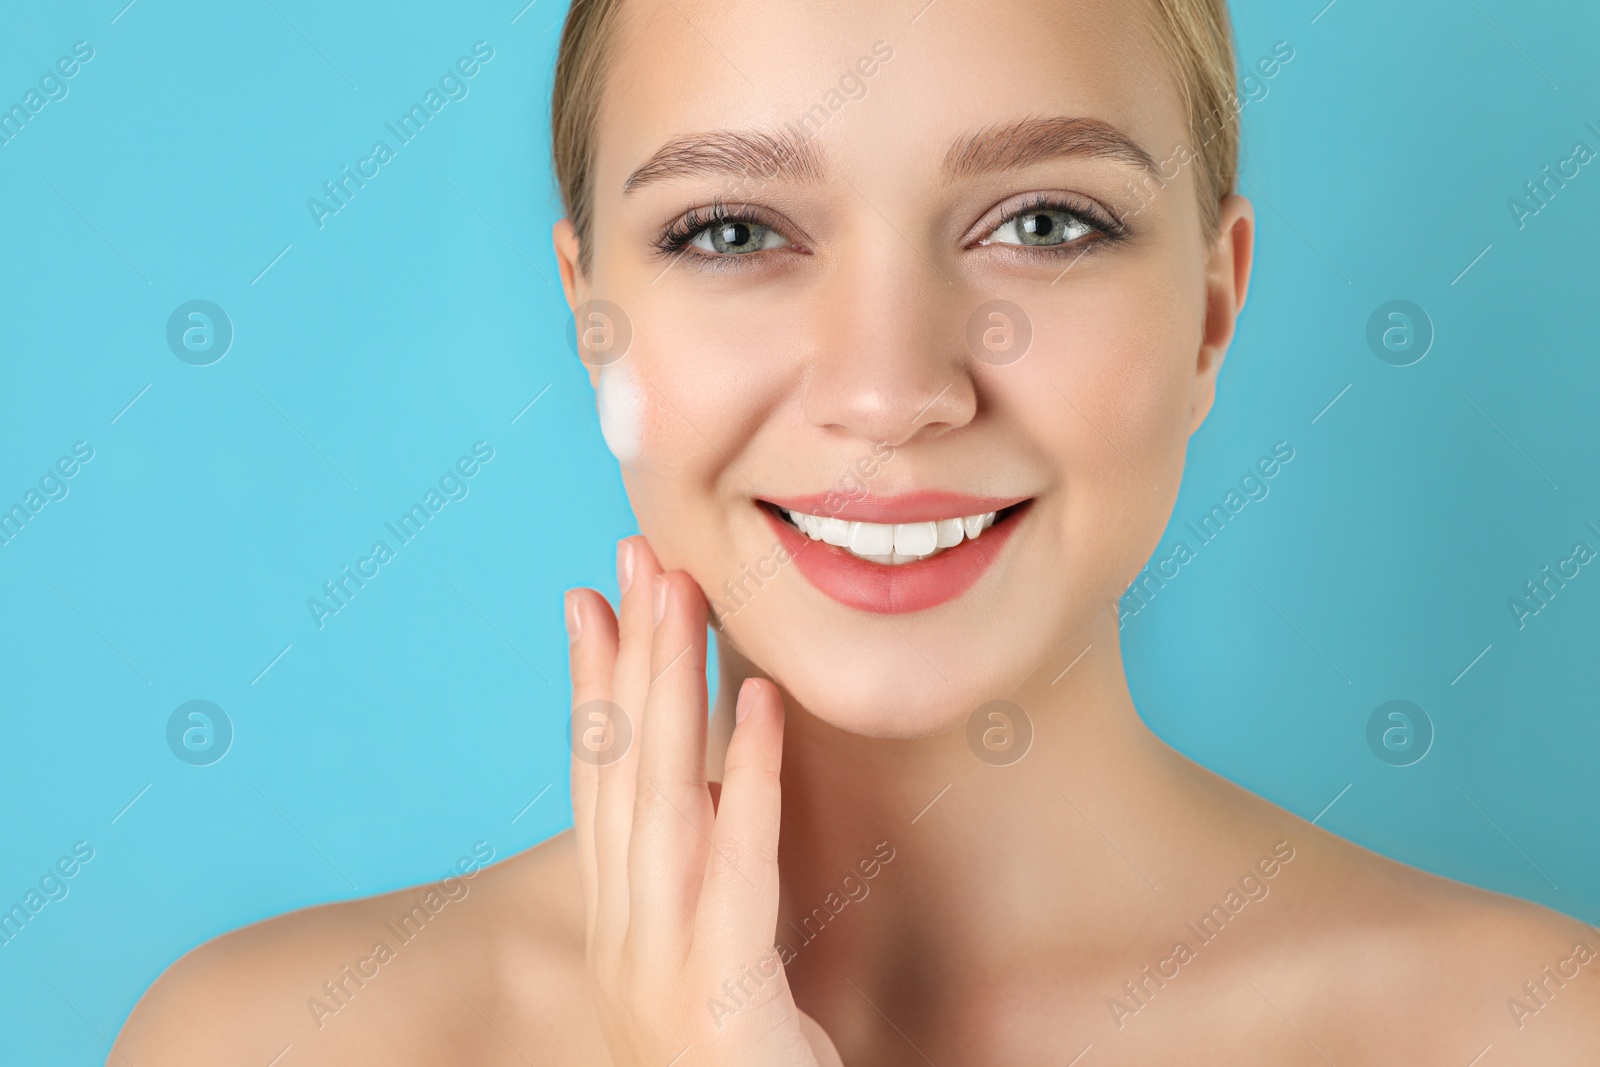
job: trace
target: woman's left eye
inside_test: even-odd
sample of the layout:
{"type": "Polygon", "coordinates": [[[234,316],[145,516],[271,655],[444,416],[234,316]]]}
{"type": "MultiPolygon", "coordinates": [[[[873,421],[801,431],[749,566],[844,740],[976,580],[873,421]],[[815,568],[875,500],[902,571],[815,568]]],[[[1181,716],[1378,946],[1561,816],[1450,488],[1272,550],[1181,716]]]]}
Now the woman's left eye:
{"type": "Polygon", "coordinates": [[[788,246],[790,242],[775,230],[759,223],[737,220],[723,220],[706,227],[698,232],[689,243],[692,247],[719,255],[740,255],[788,246]]]}
{"type": "Polygon", "coordinates": [[[1094,227],[1072,212],[1054,208],[1031,208],[1012,217],[995,229],[982,243],[992,243],[1048,247],[1065,245],[1095,231],[1094,227]]]}

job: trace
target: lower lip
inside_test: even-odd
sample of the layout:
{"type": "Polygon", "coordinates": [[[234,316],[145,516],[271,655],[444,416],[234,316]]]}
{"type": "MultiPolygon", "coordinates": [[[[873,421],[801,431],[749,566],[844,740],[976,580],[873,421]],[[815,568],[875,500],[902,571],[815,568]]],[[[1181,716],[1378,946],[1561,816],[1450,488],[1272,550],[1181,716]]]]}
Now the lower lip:
{"type": "Polygon", "coordinates": [[[760,507],[802,574],[821,592],[849,608],[887,615],[925,611],[958,598],[974,585],[996,561],[1028,508],[1026,503],[981,533],[979,539],[964,541],[925,560],[899,565],[879,564],[856,556],[839,547],[811,539],[765,506],[760,507]]]}

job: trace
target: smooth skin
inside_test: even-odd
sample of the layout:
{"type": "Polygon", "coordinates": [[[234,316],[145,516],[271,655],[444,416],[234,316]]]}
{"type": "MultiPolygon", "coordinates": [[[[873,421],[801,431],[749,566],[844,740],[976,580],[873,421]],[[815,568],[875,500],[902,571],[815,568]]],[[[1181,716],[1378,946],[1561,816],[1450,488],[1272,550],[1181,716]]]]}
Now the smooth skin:
{"type": "Polygon", "coordinates": [[[1256,219],[1246,199],[1228,197],[1214,238],[1204,232],[1191,165],[1149,198],[1133,195],[1134,163],[1078,153],[954,175],[943,167],[953,144],[1027,118],[1066,116],[1104,121],[1161,160],[1187,136],[1181,100],[1140,4],[1114,0],[901,3],[873,0],[630,0],[600,115],[588,270],[567,222],[553,235],[569,304],[606,298],[627,310],[634,340],[624,360],[644,399],[637,452],[621,470],[642,534],[619,545],[619,610],[592,589],[567,594],[575,708],[605,699],[625,709],[633,739],[620,761],[573,761],[574,829],[472,876],[469,889],[319,1024],[306,1003],[372,947],[421,890],[302,911],[234,932],[180,959],[141,1000],[107,1063],[628,1065],[845,1064],[1304,1064],[1585,1065],[1600,1062],[1600,960],[1558,985],[1547,976],[1600,933],[1548,908],[1438,878],[1363,850],[1220,778],[1171,749],[1144,726],[1128,692],[1113,602],[1153,550],[1171,512],[1190,436],[1207,415],[1248,288],[1256,219]],[[1031,497],[1032,504],[995,567],[954,603],[890,618],[844,608],[784,565],[734,612],[725,592],[774,548],[758,496],[827,491],[885,446],[893,454],[869,479],[874,494],[930,489],[1031,497]],[[671,140],[712,130],[769,130],[806,112],[879,40],[894,54],[813,138],[822,166],[809,177],[741,184],[704,171],[622,192],[626,178],[671,140]],[[718,199],[756,209],[782,240],[733,264],[655,247],[663,228],[718,199]],[[1064,254],[1005,241],[1003,226],[1034,194],[1067,195],[1127,221],[1126,241],[1090,236],[1064,254]],[[1005,367],[974,359],[964,340],[973,308],[997,296],[1026,308],[1035,332],[1028,356],[1005,367]],[[996,697],[1025,708],[1035,733],[1025,759],[995,767],[967,746],[966,717],[996,697]],[[709,1006],[778,939],[795,954],[729,1017],[709,1006]],[[1209,942],[1190,929],[1274,855],[1256,893],[1209,942]],[[717,606],[718,696],[707,721],[705,593],[717,606]],[[1543,982],[1538,1011],[1516,1019],[1507,1003],[1543,982]],[[1164,965],[1181,939],[1192,958],[1164,965]]]}

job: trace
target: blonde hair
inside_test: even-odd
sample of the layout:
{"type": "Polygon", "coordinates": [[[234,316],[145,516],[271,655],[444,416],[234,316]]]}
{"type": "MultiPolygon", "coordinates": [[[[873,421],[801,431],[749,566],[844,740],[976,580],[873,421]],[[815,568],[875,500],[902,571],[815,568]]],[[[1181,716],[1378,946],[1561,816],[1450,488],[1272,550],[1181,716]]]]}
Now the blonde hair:
{"type": "Polygon", "coordinates": [[[1196,165],[1196,187],[1203,230],[1208,240],[1216,235],[1222,199],[1233,193],[1238,177],[1241,138],[1233,40],[1226,0],[1153,0],[1160,27],[1157,37],[1172,67],[1186,113],[1196,165]]]}
{"type": "MultiPolygon", "coordinates": [[[[1172,68],[1188,119],[1203,229],[1208,239],[1215,235],[1222,199],[1233,192],[1237,177],[1240,142],[1234,51],[1226,0],[1149,0],[1155,10],[1159,42],[1172,68]]],[[[559,45],[552,96],[552,160],[562,201],[580,244],[580,266],[586,272],[590,261],[593,161],[601,100],[610,50],[623,0],[571,0],[559,45]]]]}

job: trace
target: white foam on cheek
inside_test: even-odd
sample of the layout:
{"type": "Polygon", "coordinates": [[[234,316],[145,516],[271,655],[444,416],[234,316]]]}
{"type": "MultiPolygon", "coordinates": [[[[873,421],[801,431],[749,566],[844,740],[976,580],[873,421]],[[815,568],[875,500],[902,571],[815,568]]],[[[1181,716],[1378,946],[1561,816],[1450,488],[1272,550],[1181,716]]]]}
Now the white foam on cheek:
{"type": "Polygon", "coordinates": [[[608,448],[621,464],[631,466],[639,460],[644,414],[644,399],[640,384],[628,361],[623,359],[601,368],[596,393],[597,410],[602,434],[608,448]]]}

